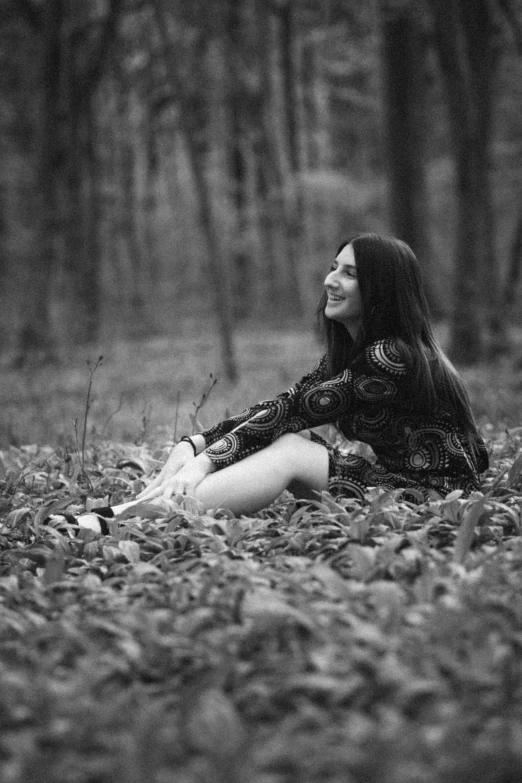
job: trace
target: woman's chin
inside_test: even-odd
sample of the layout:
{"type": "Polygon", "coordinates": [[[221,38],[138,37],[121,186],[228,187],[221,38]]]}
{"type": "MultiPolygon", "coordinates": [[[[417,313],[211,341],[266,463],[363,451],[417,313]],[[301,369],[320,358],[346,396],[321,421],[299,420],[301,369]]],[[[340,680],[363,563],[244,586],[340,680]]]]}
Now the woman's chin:
{"type": "Polygon", "coordinates": [[[325,309],[325,317],[329,319],[330,320],[334,320],[338,322],[341,322],[345,319],[343,319],[341,314],[339,314],[334,311],[328,311],[328,309],[325,309]]]}

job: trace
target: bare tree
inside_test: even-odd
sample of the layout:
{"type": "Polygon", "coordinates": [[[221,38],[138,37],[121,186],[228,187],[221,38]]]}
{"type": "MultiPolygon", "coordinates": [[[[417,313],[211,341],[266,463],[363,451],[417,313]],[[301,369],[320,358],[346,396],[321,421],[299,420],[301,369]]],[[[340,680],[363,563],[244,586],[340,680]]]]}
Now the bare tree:
{"type": "Polygon", "coordinates": [[[92,97],[101,77],[108,53],[115,34],[123,0],[107,0],[105,16],[94,16],[90,5],[72,8],[63,0],[47,0],[44,4],[23,0],[14,9],[30,27],[37,52],[33,65],[35,106],[25,131],[32,139],[34,152],[33,219],[36,229],[33,233],[33,244],[23,261],[22,315],[19,320],[17,340],[17,362],[22,363],[35,353],[48,358],[54,353],[50,316],[52,286],[58,271],[67,281],[62,290],[64,297],[71,300],[70,311],[75,314],[70,327],[77,326],[80,338],[89,339],[95,336],[98,321],[97,310],[99,298],[98,271],[99,250],[96,236],[97,210],[95,146],[93,142],[92,97]]]}
{"type": "Polygon", "coordinates": [[[223,363],[226,377],[231,381],[235,381],[237,377],[237,367],[233,342],[232,313],[230,298],[230,290],[226,277],[226,263],[221,243],[218,223],[204,164],[204,157],[199,141],[201,137],[201,128],[191,100],[191,96],[181,76],[181,67],[178,59],[175,41],[171,39],[169,31],[169,17],[164,0],[154,0],[155,17],[164,49],[166,64],[170,81],[180,108],[179,115],[179,124],[184,137],[189,156],[198,202],[199,218],[206,242],[208,268],[212,283],[221,341],[223,363]]]}
{"type": "Polygon", "coordinates": [[[494,76],[499,54],[499,39],[494,5],[488,0],[431,0],[435,24],[435,41],[446,85],[451,133],[455,159],[458,221],[455,256],[455,270],[453,292],[453,311],[451,327],[451,353],[459,362],[474,362],[483,354],[485,337],[484,323],[494,327],[498,308],[498,272],[494,251],[494,220],[490,177],[491,157],[492,109],[494,76]]]}
{"type": "Polygon", "coordinates": [[[408,243],[415,251],[421,262],[432,311],[437,312],[438,308],[432,295],[429,274],[430,246],[428,234],[429,217],[428,213],[426,175],[426,124],[425,109],[427,85],[426,72],[426,39],[421,5],[417,1],[401,4],[383,0],[381,6],[382,50],[385,115],[386,158],[389,172],[388,197],[390,221],[394,234],[408,243]]]}

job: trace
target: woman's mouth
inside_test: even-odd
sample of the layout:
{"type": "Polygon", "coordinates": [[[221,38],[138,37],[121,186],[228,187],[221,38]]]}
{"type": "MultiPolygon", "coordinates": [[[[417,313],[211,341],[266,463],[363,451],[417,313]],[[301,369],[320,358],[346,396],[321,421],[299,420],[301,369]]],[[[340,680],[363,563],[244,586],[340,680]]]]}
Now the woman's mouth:
{"type": "Polygon", "coordinates": [[[339,302],[344,300],[344,297],[342,297],[332,294],[329,293],[328,296],[328,302],[339,302]]]}

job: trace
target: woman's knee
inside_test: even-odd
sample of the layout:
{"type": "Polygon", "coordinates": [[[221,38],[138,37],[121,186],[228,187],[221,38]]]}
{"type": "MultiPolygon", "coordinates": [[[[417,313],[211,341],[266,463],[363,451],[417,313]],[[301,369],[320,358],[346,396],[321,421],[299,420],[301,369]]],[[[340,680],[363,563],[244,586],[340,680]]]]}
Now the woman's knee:
{"type": "Polygon", "coordinates": [[[270,448],[274,447],[275,449],[284,450],[288,449],[292,450],[302,444],[305,439],[300,435],[296,433],[285,433],[277,438],[271,445],[270,448]]]}
{"type": "MultiPolygon", "coordinates": [[[[311,442],[305,437],[297,433],[286,433],[280,436],[266,448],[272,455],[274,459],[278,459],[285,466],[289,466],[293,468],[303,455],[307,448],[311,442]]],[[[299,478],[292,474],[290,478],[299,478]]]]}
{"type": "Polygon", "coordinates": [[[299,442],[304,443],[304,440],[294,433],[287,433],[280,436],[264,449],[263,453],[266,457],[272,469],[276,468],[278,473],[282,479],[289,483],[296,478],[295,474],[295,466],[298,453],[299,442]]]}
{"type": "Polygon", "coordinates": [[[281,458],[281,467],[287,475],[289,485],[293,482],[301,483],[315,490],[327,489],[329,468],[328,452],[326,447],[311,441],[296,433],[285,433],[272,443],[269,449],[281,458]]]}

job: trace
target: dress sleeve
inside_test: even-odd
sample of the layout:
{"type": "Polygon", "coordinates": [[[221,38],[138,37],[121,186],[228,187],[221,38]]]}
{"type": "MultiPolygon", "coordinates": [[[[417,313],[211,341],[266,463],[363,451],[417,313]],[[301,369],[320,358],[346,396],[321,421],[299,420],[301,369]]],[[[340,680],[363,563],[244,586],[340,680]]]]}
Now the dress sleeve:
{"type": "MultiPolygon", "coordinates": [[[[281,413],[285,413],[289,429],[283,430],[295,432],[305,429],[307,425],[296,419],[292,421],[288,420],[288,415],[293,409],[293,401],[305,391],[315,386],[325,379],[326,371],[326,356],[324,356],[312,371],[304,376],[298,383],[272,400],[262,401],[238,414],[223,421],[201,433],[205,437],[206,447],[206,453],[213,458],[215,450],[211,450],[214,445],[222,446],[221,442],[228,434],[236,436],[236,432],[241,431],[241,440],[249,432],[253,435],[258,434],[260,449],[278,437],[282,433],[277,431],[280,423],[281,413]],[[270,437],[273,424],[276,432],[270,437]],[[251,423],[251,427],[244,426],[251,423]]],[[[230,464],[235,461],[244,457],[247,453],[243,453],[235,459],[228,460],[226,464],[230,464]]],[[[248,453],[259,450],[253,447],[248,453]]]]}
{"type": "Polygon", "coordinates": [[[326,380],[326,356],[322,359],[318,366],[293,387],[273,400],[262,402],[237,416],[227,420],[202,433],[208,446],[205,451],[219,470],[265,447],[284,434],[335,422],[349,411],[355,411],[361,405],[379,402],[385,404],[395,400],[400,380],[407,371],[406,364],[390,341],[380,341],[369,346],[361,357],[340,375],[326,380]]]}

